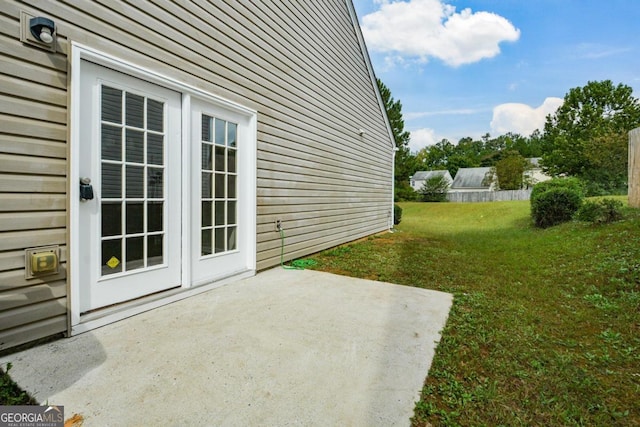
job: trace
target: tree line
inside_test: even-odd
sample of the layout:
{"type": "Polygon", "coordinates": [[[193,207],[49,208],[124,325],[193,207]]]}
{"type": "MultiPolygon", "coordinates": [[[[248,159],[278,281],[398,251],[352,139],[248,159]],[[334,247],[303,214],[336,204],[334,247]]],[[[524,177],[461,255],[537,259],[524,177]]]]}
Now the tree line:
{"type": "Polygon", "coordinates": [[[503,172],[501,188],[523,185],[512,180],[514,170],[527,167],[523,161],[527,158],[541,158],[540,165],[545,173],[553,177],[566,176],[578,178],[584,185],[587,195],[626,194],[628,171],[628,132],[640,125],[640,101],[634,97],[632,88],[623,84],[614,85],[610,80],[588,82],[585,86],[573,88],[565,95],[563,104],[551,115],[547,116],[543,131],[537,130],[528,136],[511,133],[494,137],[487,133],[478,140],[468,137],[462,138],[456,143],[444,139],[415,153],[409,150],[410,135],[404,128],[401,102],[393,98],[389,89],[378,78],[378,86],[385,105],[398,150],[395,159],[395,200],[411,200],[416,196],[409,184],[409,177],[419,170],[448,170],[453,177],[459,168],[478,167],[492,167],[500,182],[500,170],[512,172],[503,172]]]}

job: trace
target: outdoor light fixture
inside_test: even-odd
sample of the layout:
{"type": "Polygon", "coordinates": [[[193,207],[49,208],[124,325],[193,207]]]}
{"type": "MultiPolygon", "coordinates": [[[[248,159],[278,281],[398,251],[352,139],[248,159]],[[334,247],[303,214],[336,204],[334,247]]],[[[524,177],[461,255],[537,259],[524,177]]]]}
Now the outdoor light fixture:
{"type": "Polygon", "coordinates": [[[363,129],[359,129],[358,132],[359,135],[362,136],[365,134],[365,130],[363,129]]]}
{"type": "Polygon", "coordinates": [[[53,21],[47,18],[41,17],[36,17],[29,20],[29,27],[32,35],[39,41],[46,44],[50,44],[54,41],[53,35],[55,31],[55,25],[53,21]]]}

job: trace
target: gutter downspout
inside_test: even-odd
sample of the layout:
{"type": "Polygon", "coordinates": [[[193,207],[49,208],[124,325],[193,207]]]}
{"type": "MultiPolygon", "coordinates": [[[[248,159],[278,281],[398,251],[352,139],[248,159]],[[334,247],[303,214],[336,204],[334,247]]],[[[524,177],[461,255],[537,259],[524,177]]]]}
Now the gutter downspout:
{"type": "Polygon", "coordinates": [[[390,219],[389,230],[392,231],[394,227],[394,208],[395,200],[394,202],[395,196],[395,158],[396,154],[399,150],[399,147],[394,147],[392,153],[392,163],[391,186],[391,210],[390,219]]]}

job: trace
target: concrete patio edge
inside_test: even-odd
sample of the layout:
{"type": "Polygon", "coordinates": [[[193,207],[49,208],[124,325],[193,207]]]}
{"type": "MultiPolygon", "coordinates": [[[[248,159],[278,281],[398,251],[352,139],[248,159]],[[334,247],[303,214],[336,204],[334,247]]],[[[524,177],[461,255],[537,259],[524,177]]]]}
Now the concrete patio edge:
{"type": "Polygon", "coordinates": [[[73,414],[83,415],[86,426],[161,425],[329,425],[372,426],[408,425],[447,318],[454,297],[447,293],[342,276],[315,271],[274,268],[251,277],[123,320],[91,331],[0,358],[1,364],[12,363],[11,374],[15,381],[42,402],[64,406],[67,419],[73,414]]]}

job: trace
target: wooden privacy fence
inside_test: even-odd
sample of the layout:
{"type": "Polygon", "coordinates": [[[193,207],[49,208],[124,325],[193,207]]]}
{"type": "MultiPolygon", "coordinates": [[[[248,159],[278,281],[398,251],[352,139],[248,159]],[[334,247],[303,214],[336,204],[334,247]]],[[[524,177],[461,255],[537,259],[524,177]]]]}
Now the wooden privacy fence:
{"type": "Polygon", "coordinates": [[[447,200],[451,202],[483,202],[504,201],[525,200],[529,200],[531,195],[532,189],[524,189],[520,190],[487,191],[463,192],[447,192],[447,200]]]}

